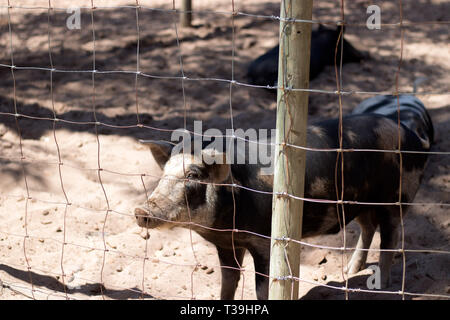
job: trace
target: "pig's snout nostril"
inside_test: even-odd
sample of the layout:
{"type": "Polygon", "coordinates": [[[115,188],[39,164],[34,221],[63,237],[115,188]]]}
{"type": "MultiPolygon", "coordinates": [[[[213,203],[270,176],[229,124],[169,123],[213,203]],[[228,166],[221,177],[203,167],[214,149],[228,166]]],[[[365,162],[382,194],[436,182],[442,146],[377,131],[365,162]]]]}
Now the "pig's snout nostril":
{"type": "Polygon", "coordinates": [[[137,224],[141,227],[148,228],[154,228],[159,226],[163,224],[165,215],[161,215],[161,211],[158,205],[154,202],[149,200],[144,206],[134,208],[134,211],[137,224]]]}
{"type": "Polygon", "coordinates": [[[150,227],[149,212],[143,208],[135,208],[134,212],[135,214],[136,221],[139,226],[144,228],[148,228],[150,227]]]}
{"type": "Polygon", "coordinates": [[[140,207],[136,208],[135,209],[135,216],[137,224],[141,227],[146,228],[154,228],[160,225],[161,221],[153,216],[150,212],[150,210],[146,207],[140,207]]]}

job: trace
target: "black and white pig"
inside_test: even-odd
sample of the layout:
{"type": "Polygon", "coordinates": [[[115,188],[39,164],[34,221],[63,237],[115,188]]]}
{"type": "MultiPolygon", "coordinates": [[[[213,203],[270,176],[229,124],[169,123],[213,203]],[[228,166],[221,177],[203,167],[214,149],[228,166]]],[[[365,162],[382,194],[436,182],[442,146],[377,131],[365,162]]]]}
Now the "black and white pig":
{"type": "MultiPolygon", "coordinates": [[[[269,279],[259,274],[269,274],[270,241],[255,234],[271,235],[272,195],[250,191],[258,190],[270,193],[273,188],[273,175],[262,174],[262,166],[255,164],[206,163],[201,156],[212,156],[226,158],[223,150],[202,149],[200,155],[192,152],[171,154],[172,144],[164,142],[148,142],[151,152],[163,171],[161,179],[144,206],[135,209],[135,216],[140,227],[151,228],[170,226],[189,227],[216,246],[221,266],[222,278],[221,299],[233,299],[240,276],[239,267],[247,250],[252,255],[256,272],[256,292],[259,299],[267,299],[269,279]],[[234,228],[248,232],[230,232],[234,228]],[[231,183],[244,187],[236,187],[232,190],[231,183]]],[[[344,152],[344,200],[375,203],[396,203],[399,199],[399,182],[400,178],[399,155],[395,152],[344,152]]],[[[377,109],[383,109],[382,105],[373,109],[362,106],[357,113],[343,117],[343,148],[396,150],[398,141],[398,123],[392,119],[392,112],[377,114],[377,109]]],[[[381,249],[396,249],[399,236],[400,209],[398,205],[378,205],[344,204],[345,223],[355,220],[360,224],[361,233],[357,245],[357,249],[369,249],[376,228],[380,227],[381,249]]],[[[305,198],[312,198],[336,200],[335,178],[336,152],[320,152],[308,151],[306,165],[305,198]]],[[[339,221],[343,221],[342,213],[335,204],[317,203],[304,201],[302,237],[309,237],[317,235],[337,233],[341,230],[339,221]]],[[[401,150],[429,151],[433,135],[433,126],[424,107],[420,112],[407,113],[407,121],[400,126],[401,150]]],[[[419,187],[428,154],[416,153],[403,153],[401,202],[412,202],[419,187]]],[[[336,118],[315,123],[308,126],[307,145],[314,148],[335,148],[339,147],[338,132],[339,123],[336,118]]],[[[390,286],[390,270],[394,252],[382,251],[379,258],[382,288],[390,286]]],[[[368,251],[355,250],[348,266],[349,274],[355,273],[364,268],[368,251]]],[[[401,109],[405,111],[414,107],[405,103],[401,109]]],[[[408,206],[403,206],[402,213],[406,213],[408,206]]],[[[337,179],[342,181],[339,169],[337,179]]]]}
{"type": "MultiPolygon", "coordinates": [[[[326,65],[334,65],[335,52],[340,32],[340,28],[332,29],[319,25],[318,29],[312,31],[311,38],[310,73],[310,80],[315,78],[322,72],[326,65]]],[[[250,84],[265,86],[276,86],[278,79],[279,45],[278,45],[259,57],[250,64],[248,68],[247,75],[250,84]]],[[[359,62],[369,55],[360,52],[356,49],[344,38],[343,59],[343,63],[359,62]]],[[[341,51],[339,46],[337,58],[337,63],[339,64],[341,51]]]]}

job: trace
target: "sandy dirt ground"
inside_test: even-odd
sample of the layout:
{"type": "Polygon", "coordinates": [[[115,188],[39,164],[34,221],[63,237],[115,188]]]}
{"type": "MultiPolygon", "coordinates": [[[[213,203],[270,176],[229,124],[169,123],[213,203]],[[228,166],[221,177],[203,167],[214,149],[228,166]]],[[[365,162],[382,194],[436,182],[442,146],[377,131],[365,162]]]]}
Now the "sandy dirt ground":
{"type": "MultiPolygon", "coordinates": [[[[230,88],[227,82],[211,80],[194,81],[169,78],[181,76],[180,55],[185,76],[189,78],[232,79],[245,83],[246,68],[250,61],[277,43],[279,24],[276,20],[240,15],[234,18],[235,49],[233,66],[231,1],[194,1],[194,9],[203,11],[194,15],[193,29],[177,29],[179,46],[174,26],[177,17],[165,10],[139,9],[139,57],[135,8],[97,8],[94,13],[95,43],[95,68],[100,71],[136,71],[138,59],[140,71],[154,77],[138,76],[133,73],[96,73],[93,82],[91,72],[49,72],[48,68],[70,71],[88,71],[93,69],[93,37],[90,10],[81,8],[81,29],[70,30],[65,26],[69,14],[64,10],[47,11],[48,1],[13,1],[13,5],[25,7],[11,9],[11,38],[6,8],[0,9],[0,65],[11,65],[11,42],[15,66],[27,69],[0,66],[0,299],[141,299],[218,299],[220,290],[220,266],[214,246],[187,229],[175,228],[169,231],[150,230],[150,239],[145,240],[132,214],[134,207],[143,203],[157,182],[160,172],[148,150],[138,143],[138,139],[169,139],[170,131],[185,126],[192,128],[193,120],[202,120],[204,128],[230,128],[230,88]],[[53,122],[54,113],[66,122],[53,122]],[[138,119],[147,127],[136,127],[138,119]],[[22,117],[14,118],[15,108],[22,117]],[[25,6],[42,6],[32,10],[25,6]]],[[[419,87],[419,96],[430,111],[437,135],[432,151],[450,151],[450,93],[449,24],[411,24],[417,22],[450,21],[450,2],[434,0],[405,0],[403,4],[403,19],[410,24],[404,28],[403,56],[399,77],[399,91],[411,91],[414,80],[421,76],[429,79],[419,87]]],[[[447,155],[432,155],[415,201],[430,204],[411,207],[405,220],[405,249],[450,251],[450,209],[440,203],[450,203],[450,163],[447,155]]],[[[399,27],[387,26],[372,31],[362,26],[347,26],[346,38],[360,50],[369,52],[371,59],[343,66],[343,89],[350,91],[394,91],[401,46],[399,27]]],[[[300,295],[301,299],[345,299],[344,291],[321,286],[346,286],[341,267],[350,254],[304,246],[301,255],[301,272],[300,295]]],[[[436,252],[406,254],[405,291],[418,294],[405,299],[427,299],[419,294],[450,295],[450,255],[436,252]]],[[[267,90],[234,85],[231,91],[231,106],[235,128],[270,128],[274,126],[276,104],[273,94],[267,90]]],[[[400,19],[397,1],[356,1],[346,1],[345,13],[348,23],[366,23],[366,7],[374,2],[382,8],[382,23],[396,23],[400,19]]],[[[335,94],[311,93],[309,120],[338,116],[338,98],[335,94]]],[[[236,1],[236,10],[257,15],[279,16],[278,1],[236,1]]],[[[252,258],[247,254],[236,298],[255,299],[252,258]]],[[[315,0],[313,18],[325,21],[339,21],[339,2],[315,0]]],[[[335,68],[330,66],[309,85],[315,89],[336,90],[335,68]]],[[[402,255],[397,255],[393,268],[393,284],[389,291],[397,292],[401,289],[403,268],[402,255]]],[[[306,239],[309,243],[342,247],[341,234],[306,239]]],[[[370,270],[364,270],[348,279],[348,287],[365,289],[370,270]]],[[[349,293],[349,299],[402,299],[398,294],[349,293]]],[[[348,112],[369,95],[354,94],[343,97],[344,113],[348,112]]],[[[359,229],[353,222],[347,228],[347,247],[355,247],[359,229]]],[[[171,9],[171,1],[139,1],[143,5],[163,9],[171,9]]],[[[134,1],[94,1],[98,7],[134,3],[134,1]]],[[[52,1],[53,7],[66,8],[75,1],[52,1]]],[[[370,251],[368,264],[377,264],[379,253],[370,251]]],[[[76,1],[78,6],[89,6],[91,1],[76,1]]],[[[378,232],[371,248],[379,248],[378,232]]]]}

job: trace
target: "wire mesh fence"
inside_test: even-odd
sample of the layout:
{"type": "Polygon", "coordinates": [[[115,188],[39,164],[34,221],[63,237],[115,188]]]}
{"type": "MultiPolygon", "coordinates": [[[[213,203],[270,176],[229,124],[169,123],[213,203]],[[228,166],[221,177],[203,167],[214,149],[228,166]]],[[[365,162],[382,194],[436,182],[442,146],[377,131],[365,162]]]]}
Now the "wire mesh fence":
{"type": "MultiPolygon", "coordinates": [[[[443,38],[437,32],[434,40],[445,45],[445,32],[450,22],[446,16],[418,21],[409,17],[413,4],[394,1],[388,5],[389,17],[380,26],[386,33],[375,40],[391,37],[388,48],[374,48],[384,56],[365,70],[374,78],[360,86],[346,77],[346,69],[338,59],[326,77],[307,89],[254,85],[247,81],[242,70],[254,54],[251,48],[264,41],[266,47],[275,43],[256,37],[250,31],[260,28],[277,38],[280,16],[266,13],[279,11],[278,1],[245,5],[234,1],[218,2],[215,8],[207,3],[193,9],[194,29],[181,30],[178,24],[180,9],[176,1],[156,6],[143,1],[122,5],[101,1],[71,4],[56,1],[25,3],[7,0],[2,6],[0,71],[3,77],[0,115],[3,124],[1,161],[5,178],[2,188],[0,281],[3,295],[30,299],[61,298],[65,299],[102,298],[197,299],[218,298],[221,272],[228,269],[239,270],[241,278],[236,298],[254,298],[254,275],[269,279],[269,274],[254,270],[248,257],[236,267],[221,266],[219,260],[208,256],[216,250],[199,237],[193,230],[250,235],[270,241],[271,235],[236,228],[237,211],[233,211],[233,223],[224,229],[191,220],[175,222],[168,218],[154,218],[188,230],[167,232],[150,230],[140,238],[132,208],[146,201],[161,178],[146,147],[138,145],[138,139],[167,139],[170,134],[181,132],[199,135],[191,126],[196,119],[208,121],[207,127],[230,128],[232,133],[221,137],[255,143],[250,138],[235,136],[234,131],[241,126],[255,126],[256,121],[267,122],[274,107],[269,91],[306,91],[310,93],[310,105],[320,105],[324,95],[333,108],[318,114],[339,116],[342,136],[342,116],[365,96],[407,94],[439,99],[438,106],[450,95],[445,79],[416,92],[409,90],[411,74],[401,79],[405,61],[405,32],[416,29],[444,30],[443,38]],[[383,58],[392,62],[385,68],[381,65],[383,58]],[[378,65],[381,71],[370,70],[378,65]]],[[[318,252],[329,252],[328,259],[334,261],[334,278],[317,277],[317,271],[328,261],[322,254],[315,269],[301,266],[299,278],[286,275],[312,291],[315,286],[343,293],[345,298],[360,298],[364,293],[395,298],[449,298],[448,245],[448,178],[448,145],[440,142],[430,151],[367,149],[324,148],[290,145],[284,147],[335,155],[357,152],[390,153],[400,156],[425,153],[441,166],[436,172],[444,175],[440,192],[422,191],[425,195],[414,201],[370,202],[347,200],[335,192],[325,199],[279,194],[296,200],[340,206],[392,206],[400,208],[401,240],[396,249],[361,249],[350,243],[356,230],[344,222],[340,233],[330,240],[322,237],[315,241],[282,238],[275,240],[296,242],[308,250],[305,254],[313,257],[318,252]],[[400,256],[397,287],[393,289],[369,289],[366,285],[367,273],[355,283],[345,270],[347,255],[360,249],[376,256],[382,251],[392,251],[400,256]],[[440,233],[429,248],[425,242],[413,241],[405,230],[402,211],[405,207],[420,208],[420,213],[439,211],[444,221],[440,233]],[[438,279],[423,266],[424,274],[416,272],[421,263],[436,263],[441,273],[438,279]],[[419,289],[407,286],[410,280],[424,277],[435,282],[419,289]],[[419,260],[423,256],[431,256],[431,260],[419,260]]],[[[340,42],[349,30],[367,29],[367,15],[346,15],[347,10],[365,13],[366,1],[349,4],[342,0],[331,8],[318,1],[316,19],[305,21],[290,19],[291,23],[323,24],[341,28],[340,42]]],[[[194,180],[197,184],[228,188],[234,193],[242,190],[273,197],[273,192],[248,187],[233,179],[223,183],[194,180]]],[[[434,68],[424,69],[409,60],[408,71],[433,72],[434,68]]],[[[193,179],[163,176],[162,180],[188,182],[193,179]]],[[[354,65],[350,77],[357,77],[360,69],[354,65]]],[[[413,235],[422,231],[411,226],[409,230],[413,235]]],[[[345,183],[343,179],[334,183],[344,189],[345,183]]],[[[257,142],[262,145],[275,146],[274,142],[257,142]]],[[[363,30],[368,38],[376,31],[363,30]]],[[[212,138],[208,134],[201,132],[200,138],[212,138]]]]}

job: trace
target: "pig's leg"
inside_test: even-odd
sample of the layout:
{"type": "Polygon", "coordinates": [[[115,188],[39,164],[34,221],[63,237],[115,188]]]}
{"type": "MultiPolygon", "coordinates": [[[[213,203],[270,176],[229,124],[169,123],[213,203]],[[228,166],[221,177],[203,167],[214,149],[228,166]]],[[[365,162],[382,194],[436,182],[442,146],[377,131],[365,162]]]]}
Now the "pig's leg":
{"type": "Polygon", "coordinates": [[[267,250],[263,250],[262,249],[263,253],[258,252],[258,250],[250,250],[251,253],[254,260],[254,264],[256,273],[255,276],[256,292],[258,300],[268,300],[269,278],[267,277],[269,274],[269,263],[270,265],[268,254],[267,254],[270,250],[268,247],[267,250]]]}
{"type": "MultiPolygon", "coordinates": [[[[397,245],[399,236],[399,230],[398,225],[399,219],[398,214],[399,216],[398,210],[389,210],[389,214],[383,217],[383,218],[380,222],[380,236],[381,238],[380,249],[395,249],[397,245]]],[[[381,289],[386,288],[391,285],[390,276],[390,272],[393,259],[395,252],[391,251],[381,251],[379,259],[379,265],[381,276],[381,289]]]]}
{"type": "Polygon", "coordinates": [[[239,269],[242,265],[243,260],[246,249],[242,248],[235,248],[234,253],[232,249],[228,249],[217,247],[218,254],[221,266],[222,283],[221,284],[221,300],[233,300],[235,293],[240,277],[240,271],[239,269]]]}
{"type": "MultiPolygon", "coordinates": [[[[372,212],[368,212],[362,214],[355,219],[358,223],[360,227],[361,231],[359,239],[356,246],[356,249],[369,249],[376,229],[377,225],[376,221],[372,212]]],[[[364,250],[355,250],[349,263],[347,269],[350,274],[354,274],[363,269],[365,265],[367,259],[368,251],[364,250]]]]}

